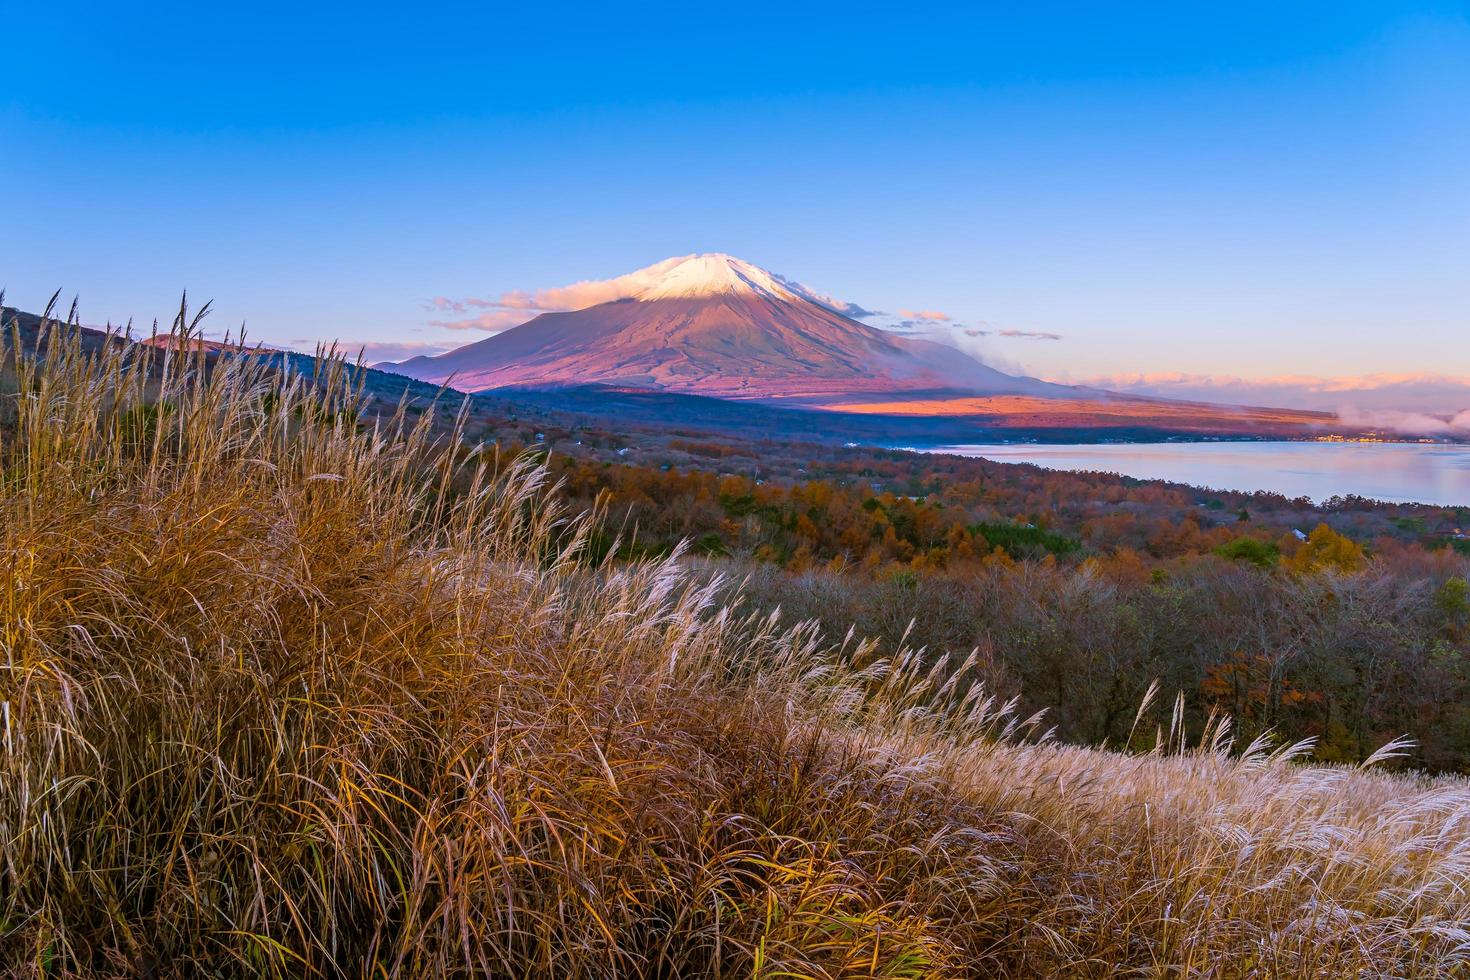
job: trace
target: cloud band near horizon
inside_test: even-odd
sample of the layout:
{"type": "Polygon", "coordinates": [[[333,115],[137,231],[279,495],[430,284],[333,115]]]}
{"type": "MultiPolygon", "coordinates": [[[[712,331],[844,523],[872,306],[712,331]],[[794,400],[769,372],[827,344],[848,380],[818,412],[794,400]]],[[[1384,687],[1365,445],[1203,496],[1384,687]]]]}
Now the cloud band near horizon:
{"type": "Polygon", "coordinates": [[[1173,372],[1161,372],[1095,377],[1072,383],[1124,393],[1234,404],[1333,411],[1363,424],[1425,435],[1470,429],[1470,377],[1420,372],[1331,377],[1289,375],[1248,378],[1173,372]]]}

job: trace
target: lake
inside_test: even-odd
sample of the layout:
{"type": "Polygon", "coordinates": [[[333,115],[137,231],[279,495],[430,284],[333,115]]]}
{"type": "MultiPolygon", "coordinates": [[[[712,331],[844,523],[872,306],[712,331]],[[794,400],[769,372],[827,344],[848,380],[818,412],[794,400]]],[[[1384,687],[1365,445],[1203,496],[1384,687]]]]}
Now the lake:
{"type": "Polygon", "coordinates": [[[1244,491],[1265,490],[1320,502],[1335,495],[1356,495],[1380,500],[1470,507],[1470,446],[1406,443],[1260,442],[1181,442],[1148,444],[994,444],[939,447],[923,450],[984,458],[1002,462],[1032,463],[1049,469],[1112,472],[1143,479],[1159,479],[1217,489],[1244,491]]]}

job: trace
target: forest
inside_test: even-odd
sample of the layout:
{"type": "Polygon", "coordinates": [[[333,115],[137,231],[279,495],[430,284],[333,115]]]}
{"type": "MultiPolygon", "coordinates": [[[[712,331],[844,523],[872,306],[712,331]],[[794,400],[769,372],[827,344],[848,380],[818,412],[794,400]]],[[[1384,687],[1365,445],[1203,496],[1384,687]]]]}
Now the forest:
{"type": "Polygon", "coordinates": [[[1470,521],[1467,510],[1335,498],[1320,505],[1267,493],[1228,493],[1104,474],[1069,473],[961,457],[858,448],[840,452],[797,444],[759,446],[673,438],[629,461],[567,440],[566,452],[534,444],[531,453],[547,460],[565,498],[581,510],[604,506],[608,519],[594,546],[624,558],[663,557],[684,541],[694,564],[757,606],[820,622],[827,636],[839,638],[851,627],[888,648],[921,647],[931,659],[977,651],[989,689],[1020,698],[1024,711],[1045,710],[1059,737],[1073,742],[1116,745],[1128,739],[1135,709],[1151,685],[1182,697],[1194,722],[1226,714],[1247,739],[1268,732],[1293,740],[1313,737],[1320,761],[1359,761],[1388,739],[1407,734],[1420,743],[1412,762],[1435,771],[1470,771],[1470,543],[1460,529],[1470,521]]]}

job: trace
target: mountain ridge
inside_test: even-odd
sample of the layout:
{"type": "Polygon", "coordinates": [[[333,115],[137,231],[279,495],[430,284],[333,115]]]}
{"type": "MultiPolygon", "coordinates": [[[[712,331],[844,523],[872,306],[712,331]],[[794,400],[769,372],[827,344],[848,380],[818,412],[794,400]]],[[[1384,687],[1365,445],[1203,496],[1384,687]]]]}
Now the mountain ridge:
{"type": "Polygon", "coordinates": [[[1057,398],[1077,398],[1077,389],[1001,372],[948,345],[880,329],[839,312],[834,302],[795,282],[723,253],[706,253],[668,259],[606,283],[615,298],[579,309],[545,312],[513,328],[443,354],[375,365],[383,369],[473,392],[496,388],[607,384],[738,399],[801,400],[940,390],[969,394],[1019,394],[1057,398]]]}

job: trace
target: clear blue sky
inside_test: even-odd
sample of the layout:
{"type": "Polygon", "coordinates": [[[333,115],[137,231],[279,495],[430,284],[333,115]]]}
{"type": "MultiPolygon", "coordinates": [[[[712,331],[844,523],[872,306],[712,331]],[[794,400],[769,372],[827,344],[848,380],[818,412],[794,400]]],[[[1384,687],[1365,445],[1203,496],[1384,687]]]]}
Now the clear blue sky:
{"type": "Polygon", "coordinates": [[[1065,335],[1062,341],[987,339],[996,362],[1072,379],[1130,370],[1275,375],[1429,370],[1470,375],[1470,24],[1465,3],[805,4],[549,5],[5,3],[0,278],[12,303],[35,308],[56,288],[79,295],[87,321],[166,315],[182,289],[216,302],[215,328],[246,322],[259,340],[472,341],[427,327],[426,301],[614,276],[673,254],[724,250],[873,309],[938,308],[967,323],[1065,335]]]}

